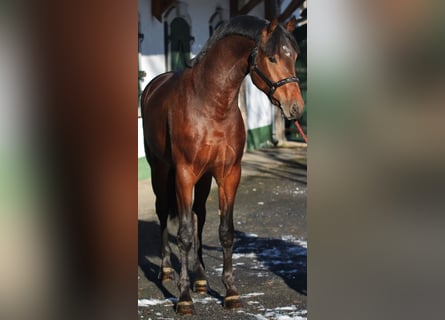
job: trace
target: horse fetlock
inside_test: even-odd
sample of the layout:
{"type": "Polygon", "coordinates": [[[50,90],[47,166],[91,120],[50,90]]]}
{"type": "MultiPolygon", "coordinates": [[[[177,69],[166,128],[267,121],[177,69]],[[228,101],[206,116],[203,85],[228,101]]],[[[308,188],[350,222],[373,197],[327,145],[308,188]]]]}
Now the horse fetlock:
{"type": "Polygon", "coordinates": [[[195,278],[198,279],[204,279],[206,278],[205,275],[204,267],[198,262],[196,264],[195,262],[194,270],[195,278]]]}
{"type": "Polygon", "coordinates": [[[228,292],[231,291],[232,291],[235,293],[237,292],[235,287],[234,284],[235,280],[233,274],[224,274],[222,277],[222,281],[226,288],[228,292]]]}
{"type": "Polygon", "coordinates": [[[187,272],[185,275],[181,273],[180,278],[177,285],[180,292],[180,300],[187,300],[188,297],[190,301],[191,300],[190,295],[190,282],[187,272]]]}

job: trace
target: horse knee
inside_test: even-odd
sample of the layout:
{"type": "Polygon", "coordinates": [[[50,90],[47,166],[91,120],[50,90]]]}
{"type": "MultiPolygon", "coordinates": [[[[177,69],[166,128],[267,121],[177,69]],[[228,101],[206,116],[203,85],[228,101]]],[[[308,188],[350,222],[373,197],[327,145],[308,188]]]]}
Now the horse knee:
{"type": "Polygon", "coordinates": [[[233,245],[233,238],[229,239],[225,238],[222,238],[220,242],[221,242],[221,246],[224,248],[231,248],[233,245]]]}
{"type": "Polygon", "coordinates": [[[234,234],[234,229],[232,228],[220,228],[219,232],[220,234],[220,241],[223,248],[228,248],[233,246],[234,234]]]}

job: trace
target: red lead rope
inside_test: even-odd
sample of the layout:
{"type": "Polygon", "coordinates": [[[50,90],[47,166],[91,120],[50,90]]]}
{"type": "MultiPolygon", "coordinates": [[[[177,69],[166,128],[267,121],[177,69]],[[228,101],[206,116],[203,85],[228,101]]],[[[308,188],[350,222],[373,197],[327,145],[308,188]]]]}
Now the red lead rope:
{"type": "Polygon", "coordinates": [[[297,119],[295,122],[295,126],[296,126],[300,134],[305,142],[306,144],[307,142],[307,137],[304,132],[299,123],[297,119]]]}

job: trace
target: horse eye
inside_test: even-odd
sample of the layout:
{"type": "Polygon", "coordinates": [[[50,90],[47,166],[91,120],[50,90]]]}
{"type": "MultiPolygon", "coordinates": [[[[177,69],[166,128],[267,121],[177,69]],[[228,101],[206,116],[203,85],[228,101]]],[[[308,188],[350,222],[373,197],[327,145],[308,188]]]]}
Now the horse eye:
{"type": "Polygon", "coordinates": [[[275,63],[277,63],[277,61],[275,57],[273,56],[269,56],[271,57],[268,57],[270,61],[270,62],[275,63]]]}

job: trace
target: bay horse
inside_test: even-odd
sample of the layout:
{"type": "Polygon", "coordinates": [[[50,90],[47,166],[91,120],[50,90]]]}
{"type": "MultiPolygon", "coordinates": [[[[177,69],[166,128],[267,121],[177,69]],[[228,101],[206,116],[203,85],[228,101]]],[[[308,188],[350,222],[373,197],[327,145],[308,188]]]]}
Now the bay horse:
{"type": "Polygon", "coordinates": [[[224,307],[231,309],[241,307],[240,296],[235,286],[232,265],[232,249],[234,237],[233,212],[235,198],[241,175],[241,162],[246,138],[243,120],[238,105],[238,94],[243,80],[249,72],[254,84],[267,95],[272,103],[280,108],[284,116],[289,119],[295,119],[302,115],[304,104],[295,70],[298,46],[290,32],[295,28],[295,18],[282,27],[275,19],[271,22],[252,16],[237,16],[220,26],[193,60],[191,66],[180,72],[167,72],[155,77],[142,92],[141,103],[146,158],[151,168],[151,180],[156,199],[156,212],[160,222],[162,240],[160,279],[175,279],[170,259],[171,251],[168,241],[167,221],[169,214],[177,216],[179,225],[177,236],[181,267],[178,286],[180,294],[175,310],[180,314],[193,314],[193,301],[190,294],[190,284],[188,272],[188,254],[193,251],[194,261],[195,291],[206,292],[207,288],[202,251],[202,234],[206,216],[206,202],[214,176],[218,187],[219,213],[219,237],[223,252],[223,271],[222,280],[226,289],[224,307]]]}

